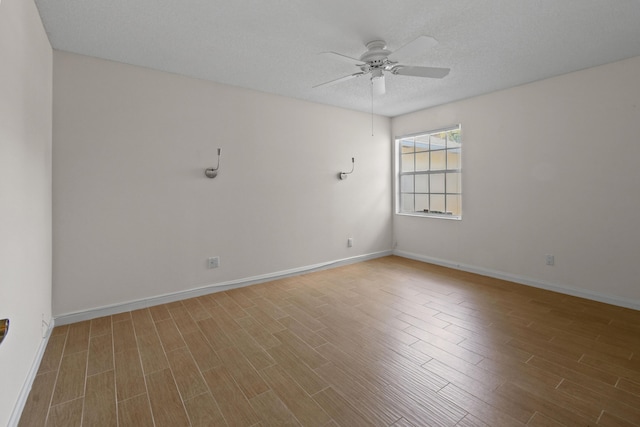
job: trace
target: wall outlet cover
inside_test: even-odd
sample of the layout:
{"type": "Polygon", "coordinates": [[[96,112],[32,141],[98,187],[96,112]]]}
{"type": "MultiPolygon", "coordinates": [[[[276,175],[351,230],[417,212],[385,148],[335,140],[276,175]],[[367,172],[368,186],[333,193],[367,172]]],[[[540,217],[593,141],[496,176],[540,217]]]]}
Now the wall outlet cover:
{"type": "Polygon", "coordinates": [[[207,267],[210,269],[214,269],[219,267],[220,265],[220,258],[218,257],[209,257],[207,261],[207,267]]]}

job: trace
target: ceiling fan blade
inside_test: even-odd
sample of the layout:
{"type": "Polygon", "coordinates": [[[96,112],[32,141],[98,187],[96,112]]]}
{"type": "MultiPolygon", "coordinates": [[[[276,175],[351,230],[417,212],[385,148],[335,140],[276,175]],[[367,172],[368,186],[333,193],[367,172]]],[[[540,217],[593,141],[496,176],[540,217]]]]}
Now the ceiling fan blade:
{"type": "Polygon", "coordinates": [[[326,52],[321,52],[321,54],[329,57],[335,59],[354,65],[359,66],[364,65],[363,61],[338,53],[330,51],[326,52]]]}
{"type": "Polygon", "coordinates": [[[391,70],[393,74],[411,76],[431,78],[442,78],[448,75],[451,69],[447,68],[427,67],[418,66],[397,66],[391,70]]]}
{"type": "Polygon", "coordinates": [[[353,74],[342,77],[323,83],[313,86],[313,88],[315,88],[323,86],[329,86],[349,80],[353,78],[358,77],[366,73],[362,72],[359,72],[353,74]]]}
{"type": "Polygon", "coordinates": [[[423,35],[408,43],[396,50],[388,56],[388,60],[395,62],[401,62],[427,52],[431,48],[437,44],[437,40],[432,37],[423,35]]]}
{"type": "Polygon", "coordinates": [[[378,77],[372,78],[373,91],[374,95],[379,96],[384,95],[386,91],[385,78],[383,74],[381,77],[378,77]]]}

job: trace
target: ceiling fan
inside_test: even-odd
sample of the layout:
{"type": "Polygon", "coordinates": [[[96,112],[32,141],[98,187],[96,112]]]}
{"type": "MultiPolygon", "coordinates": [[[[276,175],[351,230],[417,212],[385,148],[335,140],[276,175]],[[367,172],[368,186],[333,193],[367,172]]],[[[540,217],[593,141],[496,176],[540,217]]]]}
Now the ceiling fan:
{"type": "Polygon", "coordinates": [[[450,68],[444,68],[404,65],[399,62],[424,53],[438,42],[433,38],[428,36],[421,36],[394,51],[386,50],[386,42],[382,40],[375,40],[366,44],[367,51],[358,59],[335,52],[326,52],[322,53],[354,65],[360,69],[358,72],[313,86],[314,88],[336,84],[358,77],[370,74],[374,94],[381,95],[385,93],[385,72],[397,75],[411,76],[429,78],[443,78],[449,74],[450,68]]]}

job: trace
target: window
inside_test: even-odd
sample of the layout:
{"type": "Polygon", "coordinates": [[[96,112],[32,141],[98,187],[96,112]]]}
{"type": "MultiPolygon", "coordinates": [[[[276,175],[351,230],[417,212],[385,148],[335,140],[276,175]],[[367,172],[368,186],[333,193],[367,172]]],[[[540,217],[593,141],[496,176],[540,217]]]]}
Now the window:
{"type": "Polygon", "coordinates": [[[398,169],[397,182],[398,194],[396,206],[398,214],[414,215],[455,219],[461,219],[461,129],[460,124],[444,129],[396,138],[398,162],[398,169]]]}

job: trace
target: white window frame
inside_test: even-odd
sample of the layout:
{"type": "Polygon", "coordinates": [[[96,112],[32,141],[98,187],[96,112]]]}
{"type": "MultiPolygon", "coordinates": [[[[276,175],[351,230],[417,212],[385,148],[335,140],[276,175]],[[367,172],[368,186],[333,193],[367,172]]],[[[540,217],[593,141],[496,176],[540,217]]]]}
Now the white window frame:
{"type": "Polygon", "coordinates": [[[423,139],[428,136],[450,131],[455,130],[460,130],[460,136],[462,132],[461,124],[457,124],[438,129],[406,135],[396,137],[394,141],[395,165],[395,213],[398,215],[458,220],[462,220],[462,159],[461,155],[462,147],[461,140],[451,146],[447,143],[444,148],[440,148],[432,150],[430,145],[426,151],[420,151],[429,153],[429,159],[431,159],[431,153],[437,151],[444,151],[447,167],[436,169],[431,169],[431,160],[429,160],[429,167],[425,170],[411,170],[403,172],[402,167],[401,141],[414,140],[418,138],[423,139]],[[414,200],[414,210],[416,202],[416,195],[427,196],[431,204],[431,196],[444,196],[445,203],[445,207],[444,211],[402,211],[402,195],[407,196],[413,194],[414,200]],[[445,178],[444,187],[444,191],[440,193],[432,193],[430,190],[430,184],[426,184],[429,188],[426,193],[416,191],[415,177],[419,175],[427,175],[431,179],[430,175],[436,174],[444,174],[445,178]],[[447,211],[446,204],[447,196],[458,196],[458,201],[459,211],[457,215],[447,211]],[[403,176],[414,176],[413,191],[408,191],[402,192],[401,184],[403,176]],[[457,176],[458,181],[457,192],[448,191],[446,180],[450,173],[457,176]],[[449,168],[448,161],[448,155],[449,151],[457,150],[458,154],[458,166],[449,168]]]}

